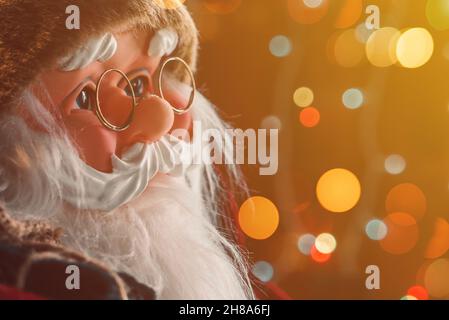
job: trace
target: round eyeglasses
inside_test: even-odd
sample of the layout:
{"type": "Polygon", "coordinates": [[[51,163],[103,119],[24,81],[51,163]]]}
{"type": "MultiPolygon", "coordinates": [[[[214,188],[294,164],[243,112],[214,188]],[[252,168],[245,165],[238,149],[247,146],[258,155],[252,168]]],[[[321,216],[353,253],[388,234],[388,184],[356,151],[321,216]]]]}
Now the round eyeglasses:
{"type": "Polygon", "coordinates": [[[169,93],[163,90],[167,87],[165,81],[169,81],[171,75],[165,72],[169,65],[173,64],[172,70],[184,69],[190,79],[190,83],[186,85],[190,91],[189,98],[185,105],[177,105],[176,107],[172,105],[172,109],[175,114],[181,115],[190,111],[193,106],[196,90],[196,85],[193,73],[188,64],[182,59],[178,57],[172,57],[165,60],[155,75],[157,75],[156,79],[137,78],[137,80],[132,80],[122,71],[118,69],[108,69],[101,75],[96,85],[95,98],[95,112],[102,125],[111,130],[117,132],[124,131],[130,127],[135,117],[136,109],[139,105],[140,101],[144,98],[145,93],[149,92],[154,95],[156,93],[160,98],[165,100],[169,93]],[[130,106],[125,106],[120,110],[108,110],[106,102],[103,106],[101,100],[100,90],[107,76],[114,73],[119,74],[125,81],[127,85],[127,94],[131,97],[130,106]],[[156,90],[153,86],[157,86],[156,90]]]}

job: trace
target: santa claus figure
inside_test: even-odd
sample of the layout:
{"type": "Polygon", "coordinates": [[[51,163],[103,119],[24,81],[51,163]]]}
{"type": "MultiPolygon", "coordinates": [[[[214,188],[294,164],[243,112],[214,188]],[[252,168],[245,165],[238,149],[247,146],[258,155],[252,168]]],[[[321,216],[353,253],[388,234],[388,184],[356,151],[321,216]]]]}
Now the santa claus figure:
{"type": "Polygon", "coordinates": [[[198,43],[195,26],[186,8],[176,1],[133,0],[5,0],[0,2],[0,196],[4,210],[0,216],[0,288],[48,298],[59,297],[52,290],[58,290],[62,296],[76,297],[77,288],[66,288],[67,265],[79,268],[79,287],[102,292],[101,298],[214,299],[252,299],[253,295],[244,255],[233,241],[233,232],[226,208],[229,203],[233,185],[244,185],[236,167],[219,168],[206,162],[195,163],[190,135],[193,121],[200,122],[204,130],[212,128],[225,135],[227,126],[218,116],[213,106],[196,91],[194,76],[198,43]],[[67,28],[67,9],[70,5],[79,8],[80,28],[67,28]]]}

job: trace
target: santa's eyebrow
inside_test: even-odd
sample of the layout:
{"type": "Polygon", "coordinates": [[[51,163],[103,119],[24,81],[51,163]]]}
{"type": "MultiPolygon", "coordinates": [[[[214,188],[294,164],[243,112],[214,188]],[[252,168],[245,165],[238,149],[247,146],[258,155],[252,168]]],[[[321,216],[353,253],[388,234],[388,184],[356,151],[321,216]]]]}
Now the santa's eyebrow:
{"type": "Polygon", "coordinates": [[[83,68],[96,61],[100,62],[104,62],[109,60],[116,53],[118,46],[115,36],[110,33],[106,33],[106,34],[98,38],[92,38],[88,41],[76,51],[69,55],[63,58],[59,62],[61,71],[69,71],[78,70],[83,68]]]}
{"type": "Polygon", "coordinates": [[[157,31],[152,38],[147,52],[149,56],[155,56],[159,57],[171,55],[176,49],[179,41],[179,37],[177,32],[171,28],[165,28],[157,31]]]}

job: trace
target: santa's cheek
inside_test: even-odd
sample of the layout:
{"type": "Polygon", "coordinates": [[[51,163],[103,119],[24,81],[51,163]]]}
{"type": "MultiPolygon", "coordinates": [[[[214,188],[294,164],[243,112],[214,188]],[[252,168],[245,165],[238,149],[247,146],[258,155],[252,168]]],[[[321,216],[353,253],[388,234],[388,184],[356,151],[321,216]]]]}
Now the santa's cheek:
{"type": "MultiPolygon", "coordinates": [[[[192,116],[190,112],[186,113],[181,115],[175,115],[175,116],[172,128],[170,131],[171,133],[176,130],[186,130],[184,131],[189,134],[187,136],[192,136],[191,128],[192,130],[192,116]]],[[[188,96],[182,95],[175,91],[168,91],[166,99],[172,106],[178,109],[185,109],[187,106],[189,101],[188,96]]]]}
{"type": "Polygon", "coordinates": [[[188,133],[186,137],[191,137],[192,135],[192,117],[190,113],[187,113],[183,115],[179,115],[175,116],[175,117],[172,129],[170,131],[171,133],[177,130],[182,129],[180,130],[185,130],[186,133],[188,133]]]}
{"type": "Polygon", "coordinates": [[[115,153],[117,145],[117,137],[115,132],[109,130],[98,124],[88,123],[91,121],[81,122],[76,120],[80,119],[66,119],[65,122],[71,137],[73,140],[83,161],[90,166],[99,171],[106,172],[112,172],[111,156],[115,153]]]}

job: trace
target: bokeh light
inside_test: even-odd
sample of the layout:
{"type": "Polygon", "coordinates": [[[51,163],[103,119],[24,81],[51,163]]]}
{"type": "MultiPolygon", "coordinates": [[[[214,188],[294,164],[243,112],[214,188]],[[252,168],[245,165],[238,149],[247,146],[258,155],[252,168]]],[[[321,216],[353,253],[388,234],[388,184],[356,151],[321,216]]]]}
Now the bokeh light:
{"type": "Polygon", "coordinates": [[[368,40],[366,44],[366,55],[371,64],[378,67],[387,67],[393,65],[397,62],[396,52],[396,48],[398,40],[400,36],[400,32],[396,29],[391,27],[384,27],[372,33],[368,40]]]}
{"type": "Polygon", "coordinates": [[[353,88],[351,88],[344,92],[342,98],[343,103],[346,108],[351,109],[357,109],[361,107],[363,105],[364,101],[364,96],[361,90],[353,88]]]}
{"type": "Polygon", "coordinates": [[[288,56],[291,52],[292,50],[292,46],[291,42],[289,38],[283,35],[278,35],[274,37],[270,41],[269,45],[269,49],[272,55],[276,57],[280,58],[288,56]]]}
{"type": "Polygon", "coordinates": [[[425,275],[428,268],[435,260],[428,260],[426,259],[421,265],[418,270],[416,276],[416,283],[424,286],[425,282],[425,275]]]}
{"type": "Polygon", "coordinates": [[[328,11],[329,4],[329,0],[288,0],[287,3],[288,7],[288,11],[293,20],[301,24],[313,24],[318,22],[325,16],[328,11]]]}
{"type": "Polygon", "coordinates": [[[278,227],[279,223],[279,212],[275,205],[267,198],[256,196],[248,199],[241,205],[239,212],[239,223],[242,230],[247,236],[257,240],[263,240],[271,237],[278,227]]]}
{"type": "Polygon", "coordinates": [[[359,19],[362,13],[363,9],[363,0],[343,0],[340,11],[338,15],[335,23],[335,27],[342,29],[348,28],[355,24],[359,19]]]}
{"type": "Polygon", "coordinates": [[[227,1],[219,0],[203,0],[203,3],[206,8],[212,12],[216,14],[229,14],[233,12],[238,9],[242,2],[242,0],[225,0],[227,1]]]}
{"type": "Polygon", "coordinates": [[[261,177],[256,166],[242,166],[250,188],[263,195],[279,209],[278,218],[258,219],[258,209],[249,210],[257,223],[243,222],[243,207],[236,217],[239,224],[251,226],[243,230],[242,242],[247,238],[266,241],[246,241],[244,245],[257,257],[252,270],[262,281],[279,280],[277,284],[294,298],[369,299],[409,299],[438,298],[429,292],[424,279],[432,279],[429,266],[438,259],[449,259],[449,213],[446,208],[448,191],[446,127],[449,116],[449,99],[445,85],[444,75],[449,67],[449,34],[433,30],[447,28],[449,21],[443,9],[429,13],[429,5],[444,1],[421,1],[394,0],[389,3],[368,3],[362,0],[291,0],[266,2],[254,1],[200,1],[187,2],[197,21],[205,21],[199,27],[203,52],[198,75],[204,82],[207,95],[237,128],[281,129],[279,152],[279,173],[272,177],[261,177]],[[366,277],[363,272],[368,263],[378,265],[381,271],[381,290],[369,292],[363,289],[366,277]],[[368,5],[379,5],[381,28],[368,29],[365,22],[370,15],[365,10],[368,5]],[[345,178],[326,178],[326,171],[335,168],[346,168],[345,178]],[[334,238],[336,249],[321,239],[325,231],[334,238]],[[227,10],[205,6],[214,2],[229,6],[227,10]],[[330,259],[335,259],[331,265],[320,267],[330,259]]]}
{"type": "Polygon", "coordinates": [[[378,241],[382,240],[387,236],[388,230],[386,224],[382,221],[378,219],[373,219],[366,224],[365,231],[368,237],[372,240],[378,241]]]}
{"type": "Polygon", "coordinates": [[[392,175],[399,175],[399,174],[403,173],[406,168],[406,162],[404,158],[400,155],[394,154],[387,157],[384,164],[386,172],[387,172],[392,175]]]}
{"type": "Polygon", "coordinates": [[[422,66],[428,62],[433,55],[434,45],[432,35],[426,29],[422,28],[413,28],[404,32],[399,38],[397,43],[396,54],[397,58],[401,65],[407,68],[417,68],[422,66]]]}
{"type": "Polygon", "coordinates": [[[407,295],[414,297],[419,300],[428,300],[429,298],[427,290],[424,287],[417,285],[412,287],[407,291],[407,295]]]}
{"type": "Polygon", "coordinates": [[[316,108],[312,107],[308,107],[300,111],[300,122],[303,126],[307,128],[311,128],[315,127],[319,124],[321,116],[320,113],[316,108]]]}
{"type": "Polygon", "coordinates": [[[318,235],[315,241],[315,246],[318,251],[323,254],[329,254],[333,253],[336,249],[337,245],[337,242],[335,238],[332,234],[328,233],[323,233],[319,235],[318,235]]]}
{"type": "Polygon", "coordinates": [[[449,2],[446,0],[427,0],[426,12],[426,16],[431,26],[437,30],[441,30],[440,31],[449,29],[449,2]]]}
{"type": "Polygon", "coordinates": [[[449,259],[438,259],[431,263],[427,268],[425,272],[424,282],[426,288],[431,296],[441,299],[444,298],[449,298],[449,259]]]}
{"type": "Polygon", "coordinates": [[[365,44],[366,44],[368,40],[371,35],[375,30],[371,30],[367,28],[365,23],[361,23],[359,24],[358,24],[355,30],[356,38],[360,43],[365,44]]]}
{"type": "Polygon", "coordinates": [[[398,212],[389,214],[384,220],[385,225],[387,226],[388,232],[385,238],[380,241],[381,247],[387,252],[395,255],[399,255],[407,253],[415,247],[419,237],[419,230],[414,217],[406,213],[398,212]]]}
{"type": "Polygon", "coordinates": [[[445,219],[441,218],[437,218],[435,222],[434,227],[433,234],[427,245],[425,253],[425,258],[430,259],[435,259],[440,257],[444,255],[449,249],[449,223],[445,219]]]}
{"type": "Polygon", "coordinates": [[[293,97],[293,99],[295,103],[298,107],[307,107],[311,105],[313,103],[314,99],[314,94],[313,92],[310,88],[306,87],[302,87],[295,90],[293,97]]]}
{"type": "Polygon", "coordinates": [[[420,188],[414,184],[410,183],[404,183],[398,185],[391,189],[387,196],[386,201],[386,210],[388,213],[395,212],[403,212],[411,214],[416,220],[420,220],[425,214],[427,209],[427,203],[426,196],[420,188]]]}
{"type": "Polygon", "coordinates": [[[270,129],[274,129],[281,130],[282,126],[282,122],[279,118],[279,117],[272,115],[265,117],[261,122],[261,128],[269,130],[270,129]]]}
{"type": "Polygon", "coordinates": [[[343,67],[354,67],[358,65],[362,60],[365,54],[364,46],[357,38],[356,34],[355,29],[348,29],[340,34],[335,40],[334,45],[333,51],[335,62],[339,65],[343,67]]]}
{"type": "Polygon", "coordinates": [[[266,283],[272,280],[274,273],[274,269],[271,264],[265,261],[258,261],[253,265],[252,272],[259,280],[266,283]]]}
{"type": "Polygon", "coordinates": [[[322,206],[329,211],[339,213],[347,212],[356,206],[361,196],[361,186],[357,176],[348,170],[339,168],[328,171],[322,175],[317,184],[316,189],[317,198],[322,206]]]}
{"type": "Polygon", "coordinates": [[[311,257],[315,262],[320,263],[325,263],[329,261],[331,257],[331,254],[324,254],[318,251],[315,245],[313,245],[311,251],[311,257]]]}
{"type": "Polygon", "coordinates": [[[297,243],[299,251],[303,254],[308,256],[309,255],[311,254],[311,250],[315,243],[316,238],[314,235],[310,234],[305,234],[301,236],[300,236],[297,243]]]}

